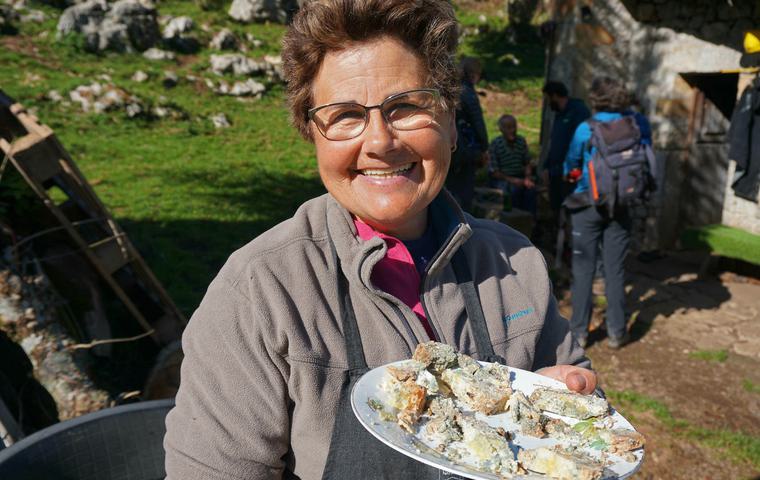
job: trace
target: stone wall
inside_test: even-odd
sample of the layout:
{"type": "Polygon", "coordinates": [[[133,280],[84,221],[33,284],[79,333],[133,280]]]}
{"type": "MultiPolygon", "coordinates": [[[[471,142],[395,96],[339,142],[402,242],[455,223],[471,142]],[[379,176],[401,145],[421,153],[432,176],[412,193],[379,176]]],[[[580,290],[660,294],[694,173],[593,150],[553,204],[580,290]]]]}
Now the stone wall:
{"type": "MultiPolygon", "coordinates": [[[[723,0],[693,0],[689,2],[673,2],[661,0],[567,0],[555,2],[552,13],[557,26],[549,57],[548,79],[565,81],[574,96],[585,99],[593,76],[607,75],[623,79],[641,103],[640,110],[651,120],[655,147],[665,172],[665,180],[656,212],[643,244],[648,248],[675,246],[682,228],[720,220],[724,204],[730,211],[734,204],[725,198],[728,164],[720,136],[705,140],[698,138],[698,122],[706,121],[699,112],[694,114],[699,92],[699,87],[685,79],[739,68],[741,31],[745,25],[760,24],[760,2],[744,0],[733,0],[733,7],[723,0]]],[[[757,212],[757,204],[748,202],[741,214],[744,219],[758,217],[746,214],[746,208],[757,212]]],[[[727,120],[718,113],[712,123],[727,125],[727,120]]],[[[707,99],[705,103],[713,114],[717,111],[707,99]]],[[[546,128],[551,120],[550,111],[544,117],[546,128]]],[[[760,230],[760,218],[753,224],[760,230]]]]}
{"type": "Polygon", "coordinates": [[[704,0],[678,1],[656,0],[622,0],[623,4],[632,15],[635,20],[649,26],[667,28],[696,37],[711,43],[726,45],[735,49],[742,41],[742,32],[746,30],[757,26],[760,22],[760,2],[753,0],[704,0]]]}

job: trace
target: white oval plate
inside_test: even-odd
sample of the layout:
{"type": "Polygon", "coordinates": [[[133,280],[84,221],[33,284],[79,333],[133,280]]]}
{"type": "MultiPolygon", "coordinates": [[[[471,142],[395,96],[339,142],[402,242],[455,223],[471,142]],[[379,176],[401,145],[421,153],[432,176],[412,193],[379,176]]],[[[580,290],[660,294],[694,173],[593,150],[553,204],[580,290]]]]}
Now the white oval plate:
{"type": "MultiPolygon", "coordinates": [[[[360,422],[372,435],[385,444],[401,453],[433,467],[476,480],[502,480],[499,476],[475,470],[467,466],[452,462],[434,449],[420,435],[413,435],[403,430],[394,422],[383,421],[380,417],[380,413],[368,406],[368,400],[373,398],[387,406],[387,395],[380,387],[386,373],[386,367],[409,361],[403,360],[373,369],[362,376],[353,387],[351,395],[351,404],[354,413],[360,422]]],[[[477,417],[495,427],[501,427],[514,434],[514,438],[510,443],[515,454],[520,449],[529,449],[554,446],[559,442],[553,439],[541,439],[520,434],[519,428],[507,413],[487,416],[476,412],[477,417]]],[[[519,390],[528,396],[538,387],[566,388],[561,382],[526,370],[509,367],[513,389],[519,390]]],[[[608,458],[612,463],[605,471],[605,479],[620,478],[627,478],[639,469],[644,455],[643,447],[632,452],[636,460],[629,463],[619,456],[609,454],[608,458]]],[[[622,415],[612,409],[613,428],[635,429],[622,415]]],[[[561,419],[570,424],[575,424],[579,420],[551,414],[546,415],[561,419]]],[[[582,450],[593,456],[599,456],[599,451],[588,448],[582,450]]]]}

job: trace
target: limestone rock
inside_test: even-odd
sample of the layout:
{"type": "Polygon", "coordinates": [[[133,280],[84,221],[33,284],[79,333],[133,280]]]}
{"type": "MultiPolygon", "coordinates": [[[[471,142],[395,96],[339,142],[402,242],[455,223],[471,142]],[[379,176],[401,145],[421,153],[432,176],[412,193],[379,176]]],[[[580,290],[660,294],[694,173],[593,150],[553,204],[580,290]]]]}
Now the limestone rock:
{"type": "Polygon", "coordinates": [[[218,113],[220,114],[213,115],[210,119],[215,128],[220,129],[225,128],[229,128],[231,125],[227,117],[224,113],[218,113]]]}
{"type": "Polygon", "coordinates": [[[138,70],[132,75],[131,79],[136,82],[141,83],[147,80],[148,80],[149,76],[144,72],[142,70],[138,70]]]}
{"type": "Polygon", "coordinates": [[[232,73],[236,75],[255,75],[265,73],[267,69],[266,64],[263,64],[239,54],[222,54],[218,55],[211,55],[210,60],[210,65],[212,72],[218,75],[222,75],[226,73],[232,73]]]}
{"type": "Polygon", "coordinates": [[[298,8],[299,2],[295,0],[233,0],[228,12],[231,18],[244,23],[271,21],[281,23],[287,23],[298,8]]]}
{"type": "Polygon", "coordinates": [[[253,97],[260,98],[266,90],[266,87],[262,84],[252,79],[247,79],[249,80],[236,82],[231,86],[226,82],[221,80],[218,87],[213,87],[214,91],[219,94],[240,97],[253,97]]]}
{"type": "Polygon", "coordinates": [[[104,0],[89,0],[83,3],[67,8],[60,17],[57,28],[58,38],[73,33],[80,33],[84,35],[86,48],[93,51],[113,50],[118,51],[143,51],[156,44],[160,37],[156,17],[156,9],[150,5],[139,0],[120,0],[110,5],[104,0]]]}
{"type": "Polygon", "coordinates": [[[162,35],[164,39],[169,39],[174,38],[191,31],[195,26],[193,21],[190,17],[184,16],[172,18],[163,29],[162,35]]]}
{"type": "Polygon", "coordinates": [[[235,36],[230,30],[225,28],[216,34],[211,41],[209,45],[209,48],[217,50],[234,50],[238,48],[238,40],[235,36]]]}
{"type": "Polygon", "coordinates": [[[124,110],[129,117],[133,117],[143,112],[142,102],[139,98],[112,84],[103,84],[96,82],[89,85],[82,85],[77,87],[69,93],[69,97],[72,102],[79,104],[84,112],[102,113],[112,111],[124,110]]]}
{"type": "Polygon", "coordinates": [[[281,56],[274,56],[268,55],[264,57],[265,70],[267,76],[271,81],[278,82],[283,82],[284,78],[282,68],[282,60],[281,56]]]}
{"type": "Polygon", "coordinates": [[[47,17],[43,11],[37,10],[29,10],[20,16],[20,21],[23,23],[41,23],[45,21],[47,17]]]}
{"type": "Polygon", "coordinates": [[[164,50],[157,48],[150,48],[143,53],[143,57],[150,60],[160,61],[169,60],[174,60],[176,55],[172,52],[164,50]]]}
{"type": "Polygon", "coordinates": [[[56,103],[60,102],[64,99],[63,98],[60,93],[56,90],[51,90],[46,94],[46,98],[51,101],[56,103]]]}
{"type": "Polygon", "coordinates": [[[165,88],[172,88],[178,85],[179,81],[179,78],[175,72],[171,71],[166,71],[163,78],[162,83],[165,88]]]}
{"type": "Polygon", "coordinates": [[[193,53],[198,51],[200,47],[200,43],[196,38],[189,34],[195,27],[193,20],[189,17],[185,16],[179,16],[171,19],[166,25],[162,33],[162,37],[166,46],[183,53],[193,53]]]}

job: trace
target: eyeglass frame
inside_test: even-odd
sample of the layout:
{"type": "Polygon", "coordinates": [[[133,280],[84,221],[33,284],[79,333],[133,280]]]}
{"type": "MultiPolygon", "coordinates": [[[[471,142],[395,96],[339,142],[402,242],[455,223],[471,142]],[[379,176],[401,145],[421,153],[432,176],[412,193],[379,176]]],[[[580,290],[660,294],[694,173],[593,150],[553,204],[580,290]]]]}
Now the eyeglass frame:
{"type": "MultiPolygon", "coordinates": [[[[387,125],[396,130],[398,130],[387,117],[385,112],[382,107],[388,102],[410,93],[417,92],[426,92],[434,94],[434,101],[440,106],[440,100],[441,96],[439,90],[434,88],[419,88],[393,94],[387,97],[379,104],[367,106],[354,102],[336,102],[318,106],[310,109],[306,113],[306,120],[314,122],[320,134],[329,141],[344,141],[351,140],[360,136],[366,129],[369,124],[370,116],[369,114],[371,109],[378,109],[387,125]],[[324,132],[319,127],[314,119],[315,114],[319,111],[325,108],[336,105],[350,105],[362,107],[365,113],[365,119],[364,126],[355,136],[344,139],[336,140],[328,138],[324,132]]],[[[402,131],[412,131],[426,127],[419,127],[411,130],[399,130],[402,131]]]]}

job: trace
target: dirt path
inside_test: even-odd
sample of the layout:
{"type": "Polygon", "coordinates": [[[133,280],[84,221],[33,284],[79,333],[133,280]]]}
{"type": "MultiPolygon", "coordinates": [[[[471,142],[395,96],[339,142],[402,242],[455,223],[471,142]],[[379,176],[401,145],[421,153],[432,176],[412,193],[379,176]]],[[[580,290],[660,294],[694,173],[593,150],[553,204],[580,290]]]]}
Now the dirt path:
{"type": "MultiPolygon", "coordinates": [[[[760,467],[745,460],[728,458],[749,444],[760,445],[760,300],[760,284],[735,275],[699,279],[696,274],[700,264],[685,254],[671,254],[666,259],[647,264],[631,261],[628,265],[628,310],[636,320],[630,327],[635,341],[617,352],[607,347],[602,327],[593,332],[588,353],[600,375],[602,387],[618,397],[619,408],[648,439],[647,453],[642,469],[634,478],[703,479],[760,479],[760,467]]],[[[571,314],[569,299],[566,293],[561,304],[564,315],[571,314]]]]}

